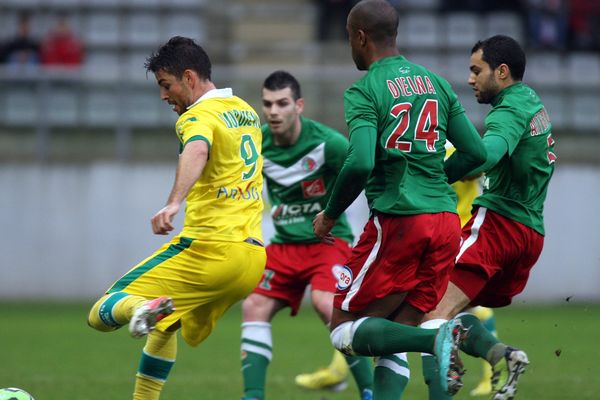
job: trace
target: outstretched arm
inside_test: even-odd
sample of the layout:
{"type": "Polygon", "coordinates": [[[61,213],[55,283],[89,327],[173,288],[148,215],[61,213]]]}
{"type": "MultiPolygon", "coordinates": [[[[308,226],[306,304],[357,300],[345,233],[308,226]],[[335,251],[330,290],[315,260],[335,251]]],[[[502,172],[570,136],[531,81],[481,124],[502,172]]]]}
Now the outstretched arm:
{"type": "Polygon", "coordinates": [[[175,228],[172,223],[174,216],[178,213],[181,203],[186,197],[190,189],[200,177],[208,159],[208,145],[203,139],[187,142],[180,156],[177,168],[175,181],[172,189],[165,206],[154,215],[151,220],[153,232],[156,234],[166,235],[175,228]]]}

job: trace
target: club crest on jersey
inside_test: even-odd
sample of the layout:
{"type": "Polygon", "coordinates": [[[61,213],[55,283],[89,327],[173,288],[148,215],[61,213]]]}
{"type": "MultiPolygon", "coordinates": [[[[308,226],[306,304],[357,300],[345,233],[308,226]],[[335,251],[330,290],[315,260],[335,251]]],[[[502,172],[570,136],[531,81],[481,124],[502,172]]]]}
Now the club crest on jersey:
{"type": "Polygon", "coordinates": [[[302,160],[302,167],[305,171],[310,172],[314,171],[315,170],[317,166],[317,161],[312,158],[308,156],[302,160]]]}
{"type": "Polygon", "coordinates": [[[334,273],[337,277],[337,286],[336,286],[338,290],[345,290],[350,287],[353,281],[353,277],[352,272],[347,266],[343,265],[337,265],[333,267],[334,273]]]}
{"type": "Polygon", "coordinates": [[[308,198],[322,196],[326,194],[325,184],[323,178],[318,178],[313,180],[303,181],[301,182],[303,194],[304,198],[308,198]]]}

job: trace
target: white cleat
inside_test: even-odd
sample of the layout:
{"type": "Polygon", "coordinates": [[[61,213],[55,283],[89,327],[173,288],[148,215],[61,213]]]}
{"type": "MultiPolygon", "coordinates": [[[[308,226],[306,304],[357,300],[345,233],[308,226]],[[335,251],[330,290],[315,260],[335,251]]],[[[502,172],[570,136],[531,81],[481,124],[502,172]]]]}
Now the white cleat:
{"type": "Polygon", "coordinates": [[[161,297],[147,301],[135,311],[129,323],[129,330],[131,335],[136,338],[140,338],[145,336],[153,330],[157,322],[169,315],[174,311],[173,302],[171,298],[167,297],[161,297]]]}
{"type": "Polygon", "coordinates": [[[497,363],[493,368],[492,385],[495,392],[491,400],[511,400],[515,398],[517,390],[517,383],[519,378],[525,371],[526,365],[530,364],[525,352],[514,348],[508,347],[505,354],[504,358],[497,363]]]}

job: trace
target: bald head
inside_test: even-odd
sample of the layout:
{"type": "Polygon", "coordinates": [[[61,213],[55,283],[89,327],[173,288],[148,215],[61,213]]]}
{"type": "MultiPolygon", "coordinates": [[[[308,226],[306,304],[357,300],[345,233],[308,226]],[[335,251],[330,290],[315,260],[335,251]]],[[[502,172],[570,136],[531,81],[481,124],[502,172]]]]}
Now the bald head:
{"type": "Polygon", "coordinates": [[[353,30],[361,30],[365,32],[373,42],[379,45],[395,46],[399,18],[396,9],[386,0],[363,0],[353,7],[348,16],[348,27],[353,30]]]}

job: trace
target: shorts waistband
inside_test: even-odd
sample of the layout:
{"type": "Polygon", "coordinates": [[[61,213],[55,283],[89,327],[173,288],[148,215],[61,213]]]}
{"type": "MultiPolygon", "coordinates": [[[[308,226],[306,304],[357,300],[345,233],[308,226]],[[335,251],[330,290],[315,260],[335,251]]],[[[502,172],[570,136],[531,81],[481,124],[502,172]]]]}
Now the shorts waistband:
{"type": "Polygon", "coordinates": [[[262,247],[264,247],[264,245],[260,240],[253,238],[249,237],[244,240],[244,242],[250,244],[262,247]]]}

